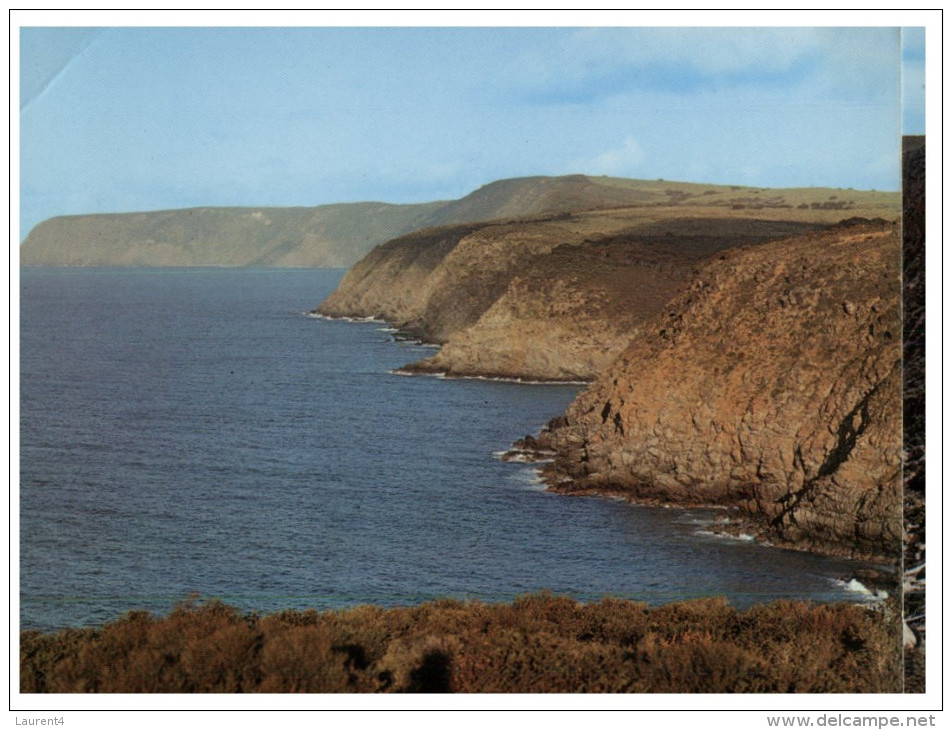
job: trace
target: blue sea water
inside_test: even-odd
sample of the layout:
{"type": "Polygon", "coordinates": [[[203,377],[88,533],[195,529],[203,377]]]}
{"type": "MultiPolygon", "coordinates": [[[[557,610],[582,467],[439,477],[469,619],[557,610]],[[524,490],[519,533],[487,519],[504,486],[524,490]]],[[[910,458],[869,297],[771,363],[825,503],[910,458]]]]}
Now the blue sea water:
{"type": "Polygon", "coordinates": [[[366,602],[403,606],[439,597],[503,600],[541,589],[589,600],[611,594],[655,603],[722,594],[739,607],[779,598],[851,600],[857,597],[841,580],[859,564],[702,534],[717,512],[637,507],[612,499],[555,495],[542,490],[531,466],[501,462],[496,455],[564,410],[579,387],[396,376],[390,370],[433,352],[420,344],[397,341],[383,323],[322,320],[304,315],[334,289],[343,272],[336,270],[130,269],[25,268],[21,271],[19,552],[21,629],[96,625],[138,608],[160,613],[189,597],[219,598],[244,610],[265,612],[289,608],[338,608],[366,602]]]}

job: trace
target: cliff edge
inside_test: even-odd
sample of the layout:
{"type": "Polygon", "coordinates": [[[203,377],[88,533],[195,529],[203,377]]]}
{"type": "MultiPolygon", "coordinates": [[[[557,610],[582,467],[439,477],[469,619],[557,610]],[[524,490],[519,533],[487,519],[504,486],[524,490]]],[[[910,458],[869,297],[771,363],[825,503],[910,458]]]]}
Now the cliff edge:
{"type": "Polygon", "coordinates": [[[586,381],[594,379],[630,341],[634,330],[659,313],[704,260],[720,251],[738,246],[753,245],[820,228],[822,224],[806,220],[788,220],[789,212],[753,215],[716,208],[684,208],[666,206],[563,214],[529,220],[444,227],[412,233],[378,247],[349,271],[336,290],[315,311],[326,316],[374,317],[391,322],[408,334],[443,346],[432,358],[402,368],[405,372],[514,378],[542,381],[586,381]]]}
{"type": "Polygon", "coordinates": [[[388,321],[408,335],[443,346],[435,356],[400,369],[406,372],[507,378],[540,381],[591,381],[626,347],[642,324],[664,312],[666,305],[705,260],[723,250],[761,244],[820,229],[849,217],[896,219],[900,213],[898,193],[813,188],[769,189],[568,176],[561,178],[529,178],[494,183],[443,209],[450,217],[467,218],[483,210],[499,214],[545,210],[522,218],[431,227],[404,235],[375,248],[348,272],[337,289],[314,312],[331,317],[373,317],[388,321]]]}
{"type": "Polygon", "coordinates": [[[619,358],[528,446],[555,454],[544,473],[553,490],[574,493],[611,493],[642,501],[724,505],[737,508],[759,524],[762,535],[789,545],[831,553],[896,561],[902,534],[902,359],[900,300],[901,251],[898,227],[884,221],[845,225],[760,246],[722,252],[700,269],[691,284],[633,338],[619,358]]]}

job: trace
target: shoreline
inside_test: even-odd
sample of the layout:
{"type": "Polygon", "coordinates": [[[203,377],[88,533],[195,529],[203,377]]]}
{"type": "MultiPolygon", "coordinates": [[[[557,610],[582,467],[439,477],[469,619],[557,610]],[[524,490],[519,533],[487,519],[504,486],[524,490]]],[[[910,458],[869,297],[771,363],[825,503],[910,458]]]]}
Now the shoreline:
{"type": "Polygon", "coordinates": [[[588,497],[623,501],[630,505],[658,509],[721,510],[729,515],[725,522],[715,521],[704,531],[712,536],[757,543],[765,547],[849,560],[876,566],[872,569],[861,567],[843,580],[869,580],[868,587],[877,590],[885,590],[891,595],[902,592],[902,576],[900,563],[877,555],[858,553],[828,545],[818,545],[804,541],[797,542],[778,539],[762,516],[748,512],[738,505],[696,501],[674,501],[640,497],[625,489],[608,489],[584,486],[568,477],[555,474],[552,468],[557,453],[543,448],[515,447],[526,442],[521,439],[509,450],[495,454],[500,461],[533,467],[541,484],[546,492],[571,497],[588,497]]]}
{"type": "MultiPolygon", "coordinates": [[[[391,369],[390,374],[407,377],[421,376],[447,380],[473,380],[530,385],[567,385],[583,387],[591,384],[595,380],[537,378],[533,376],[508,373],[500,374],[472,371],[454,372],[427,367],[424,360],[391,369]]],[[[301,313],[307,317],[327,321],[338,321],[352,323],[365,323],[386,325],[385,331],[394,342],[408,342],[422,347],[441,348],[441,344],[422,339],[416,333],[388,320],[374,316],[346,315],[329,315],[321,313],[316,309],[301,313]]]]}
{"type": "Polygon", "coordinates": [[[785,540],[775,533],[763,515],[751,512],[736,504],[721,504],[699,501],[676,501],[639,497],[628,490],[587,487],[567,478],[559,480],[542,470],[540,474],[548,491],[566,496],[599,497],[622,499],[630,504],[667,509],[722,509],[735,513],[735,517],[721,532],[729,535],[752,534],[752,540],[766,546],[875,564],[899,576],[900,556],[890,559],[884,556],[853,551],[844,546],[800,540],[796,541],[785,540]]]}
{"type": "MultiPolygon", "coordinates": [[[[566,496],[599,497],[625,500],[628,504],[666,509],[720,509],[732,513],[731,520],[715,533],[727,536],[751,535],[751,541],[769,547],[845,559],[874,564],[899,576],[898,556],[895,561],[872,554],[853,552],[844,547],[840,549],[830,545],[819,545],[806,541],[790,541],[781,539],[773,532],[763,516],[748,511],[736,504],[722,504],[699,501],[674,501],[639,497],[630,491],[622,489],[608,489],[583,486],[570,479],[558,480],[541,468],[540,475],[548,491],[566,496]]],[[[527,460],[520,463],[532,463],[527,460]]]]}
{"type": "MultiPolygon", "coordinates": [[[[564,476],[558,478],[550,469],[541,468],[538,473],[546,491],[567,496],[588,496],[621,499],[629,503],[650,507],[694,509],[725,509],[736,513],[731,522],[716,532],[730,537],[742,534],[752,535],[753,541],[766,546],[875,564],[890,572],[899,571],[899,558],[892,559],[868,553],[857,553],[844,546],[838,547],[828,544],[818,544],[807,540],[793,541],[779,539],[761,515],[754,514],[735,504],[714,504],[702,501],[675,501],[638,497],[629,490],[588,487],[564,476]]],[[[513,375],[498,375],[483,373],[456,373],[428,369],[421,361],[392,369],[390,374],[406,377],[420,376],[448,380],[471,380],[528,385],[576,386],[583,389],[596,381],[534,379],[513,375]]],[[[514,441],[510,448],[497,457],[504,461],[522,463],[552,463],[557,453],[542,447],[535,437],[529,435],[514,441]]],[[[321,314],[316,309],[304,314],[321,320],[384,324],[395,342],[403,341],[393,335],[413,336],[407,330],[392,322],[374,316],[332,315],[321,314]]],[[[422,346],[439,347],[443,345],[413,338],[422,346]]],[[[553,416],[553,421],[564,418],[564,413],[553,416]]]]}
{"type": "MultiPolygon", "coordinates": [[[[537,379],[521,376],[512,376],[458,373],[439,370],[411,369],[408,365],[390,370],[390,374],[408,377],[431,377],[443,380],[474,380],[488,382],[494,382],[525,385],[573,386],[582,387],[590,385],[592,381],[572,380],[551,380],[537,379]]],[[[421,343],[425,346],[432,346],[425,343],[421,343]]]]}

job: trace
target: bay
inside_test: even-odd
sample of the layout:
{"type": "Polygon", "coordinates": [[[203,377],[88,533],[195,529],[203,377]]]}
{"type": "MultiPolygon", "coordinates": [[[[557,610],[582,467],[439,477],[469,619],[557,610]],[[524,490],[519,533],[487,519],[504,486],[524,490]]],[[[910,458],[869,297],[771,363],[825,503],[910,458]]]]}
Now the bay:
{"type": "Polygon", "coordinates": [[[556,496],[543,490],[531,466],[500,462],[497,454],[565,409],[579,387],[397,376],[390,371],[433,350],[398,338],[383,323],[331,321],[304,315],[336,287],[341,270],[25,268],[21,271],[19,549],[21,629],[97,625],[133,610],[166,611],[189,596],[221,599],[244,610],[266,612],[292,608],[338,608],[365,603],[406,605],[441,597],[497,601],[544,589],[590,601],[609,594],[655,603],[721,594],[740,607],[784,597],[826,601],[857,599],[844,580],[860,564],[704,534],[719,512],[639,507],[604,498],[556,496]]]}

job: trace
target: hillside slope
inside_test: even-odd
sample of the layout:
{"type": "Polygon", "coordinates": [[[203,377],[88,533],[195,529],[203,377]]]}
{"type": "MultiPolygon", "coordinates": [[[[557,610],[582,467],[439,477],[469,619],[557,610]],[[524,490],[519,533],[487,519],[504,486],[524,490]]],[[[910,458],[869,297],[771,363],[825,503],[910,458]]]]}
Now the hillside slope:
{"type": "Polygon", "coordinates": [[[349,267],[377,245],[411,231],[433,226],[476,221],[517,219],[561,212],[628,206],[651,206],[668,203],[758,207],[803,206],[807,212],[823,213],[827,205],[858,209],[888,201],[890,194],[854,191],[812,191],[805,197],[802,191],[769,191],[728,186],[708,186],[575,175],[555,178],[535,177],[498,181],[483,187],[459,200],[407,205],[360,203],[290,208],[229,208],[213,207],[133,213],[66,216],[45,220],[32,230],[20,248],[22,265],[112,266],[208,266],[349,267]]]}
{"type": "MultiPolygon", "coordinates": [[[[682,202],[548,215],[542,218],[441,227],[416,232],[379,246],[350,270],[334,293],[315,310],[325,316],[374,317],[389,321],[409,334],[444,346],[433,358],[403,368],[409,372],[444,373],[453,376],[487,376],[543,380],[573,381],[593,379],[629,343],[637,326],[659,313],[704,259],[724,249],[762,243],[817,229],[839,220],[844,213],[836,208],[762,206],[753,210],[735,203],[703,206],[685,198],[682,202]]],[[[898,217],[898,195],[892,194],[892,206],[859,209],[863,213],[898,217]]],[[[812,191],[815,197],[828,198],[825,191],[812,191]]]]}
{"type": "Polygon", "coordinates": [[[112,266],[209,266],[343,267],[350,265],[361,252],[425,223],[426,215],[439,204],[397,206],[380,203],[356,203],[309,208],[205,208],[121,214],[105,214],[57,217],[40,223],[30,234],[21,246],[21,264],[28,265],[112,266]]]}

